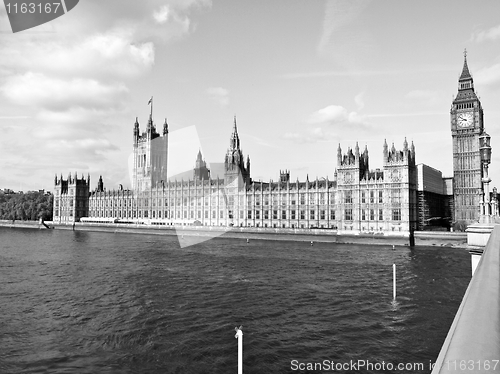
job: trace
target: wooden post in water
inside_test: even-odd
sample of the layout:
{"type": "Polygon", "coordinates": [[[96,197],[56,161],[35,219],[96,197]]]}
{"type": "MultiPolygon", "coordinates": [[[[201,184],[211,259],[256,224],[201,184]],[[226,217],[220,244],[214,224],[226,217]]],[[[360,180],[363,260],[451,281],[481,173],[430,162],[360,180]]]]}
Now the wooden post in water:
{"type": "Polygon", "coordinates": [[[393,299],[396,300],[396,264],[393,264],[393,299]]]}
{"type": "Polygon", "coordinates": [[[238,327],[235,327],[236,334],[235,336],[238,340],[238,374],[243,374],[243,339],[242,326],[238,327]]]}

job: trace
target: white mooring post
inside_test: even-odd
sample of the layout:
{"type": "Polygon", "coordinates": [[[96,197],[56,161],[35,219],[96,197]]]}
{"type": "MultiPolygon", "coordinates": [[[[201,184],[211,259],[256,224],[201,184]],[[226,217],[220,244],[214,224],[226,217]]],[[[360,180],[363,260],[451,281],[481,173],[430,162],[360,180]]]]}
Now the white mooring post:
{"type": "Polygon", "coordinates": [[[393,264],[393,299],[396,300],[396,264],[393,264]]]}
{"type": "Polygon", "coordinates": [[[236,333],[234,337],[238,339],[238,374],[243,374],[243,337],[242,326],[238,327],[240,328],[236,327],[235,328],[236,333]]]}

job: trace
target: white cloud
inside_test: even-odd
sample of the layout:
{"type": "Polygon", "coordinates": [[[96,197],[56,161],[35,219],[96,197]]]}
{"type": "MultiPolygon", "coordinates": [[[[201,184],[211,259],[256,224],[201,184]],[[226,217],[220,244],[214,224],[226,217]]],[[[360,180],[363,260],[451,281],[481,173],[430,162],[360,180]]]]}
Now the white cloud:
{"type": "Polygon", "coordinates": [[[115,28],[102,33],[93,34],[82,40],[75,41],[70,39],[61,38],[51,41],[37,37],[18,44],[12,39],[7,40],[3,45],[3,52],[0,58],[0,66],[12,71],[23,71],[27,70],[67,76],[90,76],[101,79],[113,77],[123,78],[137,76],[149,70],[154,62],[154,46],[152,42],[135,42],[134,37],[134,30],[130,28],[115,28]]]}
{"type": "Polygon", "coordinates": [[[474,80],[476,84],[483,85],[494,85],[500,83],[500,63],[482,69],[477,72],[474,76],[474,80]]]}
{"type": "Polygon", "coordinates": [[[483,30],[474,32],[471,38],[473,41],[480,42],[489,41],[493,41],[497,39],[500,39],[500,25],[492,27],[491,28],[487,30],[483,30]]]}
{"type": "Polygon", "coordinates": [[[102,108],[114,107],[128,91],[127,87],[122,83],[111,85],[106,85],[94,79],[78,78],[64,80],[39,73],[28,72],[21,75],[15,75],[7,78],[6,82],[0,89],[6,97],[16,104],[27,104],[31,106],[39,106],[50,109],[64,109],[74,106],[93,108],[95,109],[102,108]]]}
{"type": "Polygon", "coordinates": [[[349,115],[346,109],[341,106],[334,105],[330,105],[315,112],[311,115],[308,122],[312,124],[321,124],[328,123],[330,124],[347,121],[349,115]]]}
{"type": "Polygon", "coordinates": [[[158,10],[153,12],[153,17],[156,22],[161,25],[165,24],[170,21],[180,29],[177,32],[181,35],[189,33],[190,31],[191,21],[189,17],[180,15],[179,13],[167,5],[162,5],[158,10]]]}
{"type": "Polygon", "coordinates": [[[73,107],[65,111],[54,111],[43,109],[38,113],[35,118],[37,125],[33,130],[31,136],[37,139],[74,139],[90,137],[100,137],[111,128],[108,118],[113,116],[116,112],[112,110],[97,110],[79,107],[73,107]]]}
{"type": "Polygon", "coordinates": [[[283,135],[283,138],[300,144],[306,143],[327,142],[334,140],[339,140],[345,138],[350,138],[361,130],[363,131],[370,130],[366,123],[366,116],[353,111],[349,112],[346,108],[338,105],[330,105],[312,113],[305,122],[309,125],[305,130],[298,132],[288,132],[283,135]]]}
{"type": "Polygon", "coordinates": [[[222,87],[211,87],[206,90],[207,94],[214,100],[222,107],[227,107],[229,104],[229,91],[226,89],[222,87]]]}
{"type": "Polygon", "coordinates": [[[357,94],[354,99],[355,102],[357,107],[357,110],[361,110],[363,109],[365,105],[364,101],[364,97],[365,93],[364,92],[360,92],[362,93],[357,94]]]}
{"type": "Polygon", "coordinates": [[[365,120],[366,116],[365,115],[361,115],[356,112],[350,112],[348,115],[348,122],[352,124],[357,124],[363,126],[361,127],[365,127],[365,120]]]}
{"type": "MultiPolygon", "coordinates": [[[[98,61],[97,63],[113,63],[114,67],[119,67],[118,72],[123,73],[122,66],[127,65],[137,66],[140,68],[148,68],[154,63],[154,47],[152,42],[139,43],[135,41],[132,29],[115,29],[103,34],[99,34],[89,37],[80,47],[75,50],[77,57],[82,57],[90,53],[86,60],[87,64],[90,64],[90,58],[98,58],[103,61],[98,61]]],[[[93,65],[97,65],[94,60],[93,65]]]]}
{"type": "Polygon", "coordinates": [[[360,115],[355,112],[348,112],[344,107],[336,105],[330,105],[326,107],[321,109],[311,114],[308,120],[308,124],[319,125],[330,125],[351,123],[354,124],[363,124],[364,116],[360,115]]]}
{"type": "Polygon", "coordinates": [[[190,29],[191,21],[189,17],[180,15],[179,13],[167,5],[162,5],[159,10],[153,12],[153,17],[156,22],[161,25],[168,24],[166,23],[170,22],[174,25],[178,26],[179,30],[177,32],[182,35],[183,34],[189,33],[190,29]]]}
{"type": "Polygon", "coordinates": [[[136,80],[149,72],[155,63],[155,45],[172,41],[190,34],[196,29],[194,13],[211,6],[211,0],[149,0],[145,2],[125,2],[121,0],[81,2],[75,10],[54,21],[20,33],[12,34],[7,17],[0,6],[0,43],[2,50],[0,57],[0,99],[4,105],[1,118],[3,123],[9,121],[8,127],[2,124],[4,130],[9,132],[9,141],[0,139],[0,158],[11,168],[5,171],[16,177],[22,173],[16,171],[17,165],[23,165],[23,170],[33,170],[25,165],[36,165],[30,178],[45,179],[47,167],[57,170],[72,168],[100,169],[106,160],[105,155],[117,149],[113,138],[108,135],[117,131],[113,128],[129,109],[129,88],[136,80]],[[51,155],[49,165],[46,157],[40,162],[36,157],[40,155],[51,155]],[[8,119],[17,118],[14,123],[8,119]]]}
{"type": "Polygon", "coordinates": [[[161,24],[165,23],[168,19],[170,11],[169,6],[167,5],[163,5],[158,11],[154,11],[153,16],[153,17],[157,22],[161,24]]]}

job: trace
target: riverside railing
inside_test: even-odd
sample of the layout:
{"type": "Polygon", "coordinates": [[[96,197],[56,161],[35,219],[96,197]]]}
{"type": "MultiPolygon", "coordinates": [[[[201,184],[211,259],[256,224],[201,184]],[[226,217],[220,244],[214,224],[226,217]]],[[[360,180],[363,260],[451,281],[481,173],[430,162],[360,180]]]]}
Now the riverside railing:
{"type": "Polygon", "coordinates": [[[496,225],[493,230],[482,255],[477,268],[470,282],[435,364],[432,374],[453,373],[471,373],[500,372],[500,225],[496,225]]]}

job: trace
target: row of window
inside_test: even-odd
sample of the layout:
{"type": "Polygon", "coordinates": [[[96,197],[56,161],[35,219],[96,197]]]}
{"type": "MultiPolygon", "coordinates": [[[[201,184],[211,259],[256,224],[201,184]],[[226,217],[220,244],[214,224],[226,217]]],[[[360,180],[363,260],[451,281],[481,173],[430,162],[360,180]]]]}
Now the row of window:
{"type": "MultiPolygon", "coordinates": [[[[189,219],[202,219],[202,215],[204,219],[225,219],[223,218],[233,219],[237,218],[235,212],[228,210],[226,216],[224,210],[214,211],[206,211],[189,211],[178,212],[170,211],[152,211],[151,217],[149,217],[149,211],[145,210],[135,211],[108,211],[91,211],[89,216],[98,217],[111,217],[118,216],[118,218],[142,218],[189,219]]],[[[246,219],[266,220],[270,219],[277,220],[279,219],[284,220],[289,219],[294,220],[298,219],[303,220],[313,220],[317,219],[322,220],[328,219],[328,210],[320,210],[317,216],[315,210],[292,210],[288,213],[285,209],[280,211],[276,210],[271,211],[267,210],[262,211],[258,210],[248,210],[246,219]]],[[[372,221],[376,220],[376,214],[378,213],[378,220],[383,222],[383,209],[377,211],[373,209],[361,211],[361,221],[369,220],[372,221]]],[[[401,221],[401,208],[392,209],[392,221],[401,221]]],[[[347,221],[353,221],[353,209],[345,209],[343,218],[347,221]]],[[[335,210],[329,210],[329,220],[336,220],[335,210]]],[[[239,219],[244,219],[244,210],[239,210],[239,219]]]]}
{"type": "MultiPolygon", "coordinates": [[[[152,200],[152,206],[160,206],[163,202],[165,206],[195,206],[195,200],[197,206],[206,205],[217,205],[217,202],[224,202],[229,205],[234,205],[236,200],[238,200],[240,205],[244,205],[244,195],[235,200],[238,196],[228,196],[219,199],[215,198],[207,199],[192,197],[176,198],[152,200]]],[[[111,200],[106,199],[100,200],[95,200],[91,199],[90,206],[95,207],[123,206],[126,207],[137,206],[137,202],[142,207],[148,207],[150,199],[146,198],[139,198],[141,199],[111,200]]],[[[378,191],[377,196],[375,191],[370,191],[369,196],[365,191],[361,191],[361,203],[383,203],[383,191],[378,191]]],[[[400,202],[401,189],[393,189],[391,192],[391,201],[396,203],[400,202]]],[[[353,195],[353,191],[344,191],[344,203],[351,204],[354,202],[353,195]]],[[[316,204],[323,205],[327,203],[324,197],[320,196],[319,200],[312,198],[309,199],[309,204],[316,204]]],[[[306,205],[308,200],[304,197],[300,196],[299,205],[306,205]]],[[[286,207],[288,200],[286,197],[281,199],[281,205],[286,207]]],[[[251,206],[253,201],[251,196],[247,196],[247,205],[251,206]]],[[[272,199],[272,205],[279,205],[279,200],[277,197],[272,199]]],[[[297,205],[297,201],[294,198],[290,199],[290,205],[297,205]]],[[[269,199],[264,199],[263,204],[265,206],[271,205],[269,199]]],[[[261,206],[261,200],[256,198],[255,201],[255,206],[261,206]]],[[[330,200],[330,204],[335,204],[335,199],[330,200]]]]}
{"type": "MultiPolygon", "coordinates": [[[[364,191],[361,192],[361,203],[363,204],[368,203],[372,204],[379,203],[379,204],[383,203],[383,191],[379,190],[380,191],[369,191],[369,195],[364,191]]],[[[391,203],[401,203],[401,189],[391,189],[390,193],[391,203]]],[[[353,204],[354,202],[353,195],[353,191],[344,191],[344,200],[343,198],[345,204],[353,204]]]]}
{"type": "Polygon", "coordinates": [[[458,205],[463,206],[468,206],[477,207],[478,205],[475,199],[477,199],[476,195],[456,195],[455,198],[457,201],[458,205]]]}
{"type": "MultiPolygon", "coordinates": [[[[137,200],[116,200],[112,201],[106,200],[90,200],[90,207],[123,207],[127,207],[137,206],[137,200]]],[[[211,205],[213,206],[221,204],[235,205],[235,199],[229,197],[226,199],[216,199],[211,199],[210,205],[208,199],[205,199],[202,205],[202,199],[197,200],[196,206],[204,205],[205,206],[211,205]]],[[[173,199],[169,202],[166,198],[164,204],[165,207],[169,206],[195,206],[195,199],[189,200],[185,197],[182,205],[182,199],[174,200],[173,199]]],[[[149,200],[145,199],[138,202],[140,207],[149,207],[149,200]]],[[[152,200],[152,206],[162,206],[160,201],[152,200]]],[[[318,205],[324,205],[327,203],[323,200],[319,200],[318,205]]],[[[297,205],[296,200],[291,200],[290,205],[297,205]]],[[[287,206],[287,201],[282,201],[280,206],[287,206]]],[[[254,205],[257,206],[261,206],[260,202],[256,201],[254,205]]],[[[300,201],[300,205],[306,205],[306,201],[300,201]]],[[[264,202],[264,206],[270,206],[269,202],[264,202]]],[[[249,201],[246,205],[251,206],[253,202],[249,201]]],[[[239,205],[245,205],[241,199],[239,205]]],[[[310,201],[308,205],[317,204],[310,201]]],[[[273,206],[279,205],[278,203],[274,203],[273,206]]]]}
{"type": "MultiPolygon", "coordinates": [[[[459,188],[466,188],[470,189],[475,187],[479,187],[481,186],[480,177],[479,173],[456,173],[455,175],[456,187],[459,188]]],[[[470,193],[476,193],[476,191],[474,191],[470,193]]]]}
{"type": "MultiPolygon", "coordinates": [[[[77,188],[76,190],[76,196],[81,196],[85,197],[88,196],[88,190],[86,189],[77,188]]],[[[72,189],[69,189],[67,194],[70,196],[71,196],[75,195],[75,189],[71,188],[72,189]]],[[[59,196],[61,194],[61,190],[56,188],[55,192],[55,196],[59,196]]]]}
{"type": "MultiPolygon", "coordinates": [[[[363,209],[361,212],[361,221],[365,221],[369,218],[370,221],[375,221],[376,213],[374,209],[367,210],[363,209]]],[[[392,221],[401,221],[401,208],[396,208],[392,210],[392,221]]],[[[353,209],[345,209],[344,214],[344,220],[349,221],[353,220],[353,209]]],[[[384,219],[383,214],[383,210],[379,208],[378,213],[378,220],[383,221],[384,219]]]]}
{"type": "MultiPolygon", "coordinates": [[[[457,104],[456,107],[456,109],[470,109],[474,108],[474,103],[470,102],[470,103],[457,104]]],[[[469,85],[467,84],[468,87],[464,87],[464,85],[462,85],[462,88],[469,88],[469,85]]]]}
{"type": "Polygon", "coordinates": [[[73,199],[69,199],[67,201],[66,199],[61,201],[61,204],[59,204],[59,200],[55,200],[54,203],[54,208],[57,209],[59,208],[59,205],[61,205],[61,207],[68,207],[66,206],[73,207],[74,205],[78,208],[85,208],[87,204],[86,205],[86,201],[81,201],[77,200],[75,205],[73,199]]]}
{"type": "MultiPolygon", "coordinates": [[[[217,218],[217,212],[214,210],[211,211],[211,216],[209,211],[189,211],[166,211],[162,213],[162,211],[152,211],[151,217],[149,217],[149,211],[116,211],[102,211],[96,210],[90,212],[90,216],[95,217],[113,217],[118,214],[118,218],[167,218],[202,219],[202,214],[206,220],[210,218],[214,219],[218,218],[221,219],[225,218],[224,210],[220,210],[217,218]]],[[[280,211],[275,210],[271,211],[267,210],[263,211],[261,216],[261,210],[256,210],[253,215],[251,210],[247,210],[247,218],[263,219],[268,220],[271,216],[273,220],[281,219],[285,220],[289,218],[293,220],[298,219],[299,216],[302,220],[306,219],[307,211],[303,210],[298,211],[292,210],[288,215],[286,210],[280,211]]],[[[327,219],[327,210],[320,210],[317,216],[315,210],[310,210],[308,219],[313,220],[317,217],[322,220],[327,219]]],[[[236,218],[232,210],[227,210],[227,218],[232,219],[236,218]]],[[[330,219],[335,221],[335,210],[330,210],[330,219]]],[[[239,210],[239,218],[244,220],[244,210],[239,210]]]]}
{"type": "MultiPolygon", "coordinates": [[[[73,217],[73,211],[68,211],[56,209],[55,212],[55,217],[65,216],[66,217],[73,217]]],[[[83,217],[85,212],[85,211],[76,210],[76,211],[75,217],[83,217]]]]}

